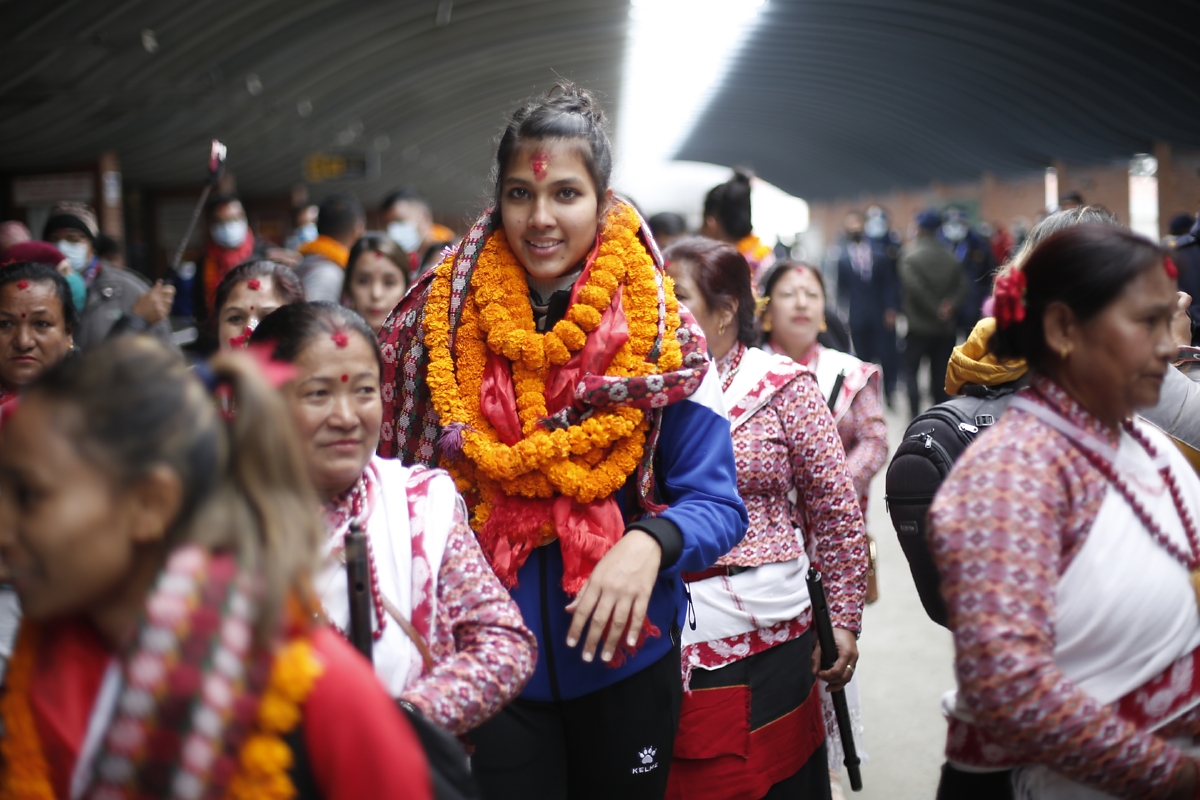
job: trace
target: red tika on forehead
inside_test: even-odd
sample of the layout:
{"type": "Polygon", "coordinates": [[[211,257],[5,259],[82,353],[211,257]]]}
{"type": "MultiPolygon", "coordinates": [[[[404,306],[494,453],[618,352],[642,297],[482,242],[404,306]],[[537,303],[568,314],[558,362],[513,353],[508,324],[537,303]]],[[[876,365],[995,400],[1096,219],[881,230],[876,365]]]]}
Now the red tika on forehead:
{"type": "Polygon", "coordinates": [[[344,348],[348,345],[349,339],[347,334],[343,331],[336,331],[331,336],[332,340],[338,348],[344,348]]]}
{"type": "Polygon", "coordinates": [[[247,281],[247,286],[249,290],[255,291],[259,290],[261,286],[260,280],[256,279],[251,279],[247,281]]]}
{"type": "Polygon", "coordinates": [[[28,289],[29,285],[28,281],[24,280],[19,280],[17,283],[17,288],[20,290],[24,290],[28,289]]]}
{"type": "Polygon", "coordinates": [[[540,181],[544,178],[551,159],[550,155],[544,151],[537,151],[530,157],[530,166],[534,174],[536,179],[540,181]]]}

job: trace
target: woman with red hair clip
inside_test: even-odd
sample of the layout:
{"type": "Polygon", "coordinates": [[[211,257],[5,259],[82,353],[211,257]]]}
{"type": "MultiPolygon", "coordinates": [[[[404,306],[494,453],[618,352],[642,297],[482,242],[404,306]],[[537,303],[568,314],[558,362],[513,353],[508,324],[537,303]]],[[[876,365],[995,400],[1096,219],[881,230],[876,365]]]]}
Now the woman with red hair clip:
{"type": "Polygon", "coordinates": [[[930,543],[955,640],[958,687],[943,702],[949,721],[947,756],[938,798],[1019,798],[1195,797],[1198,786],[1193,739],[1200,727],[1200,614],[1199,479],[1165,434],[1133,415],[1156,404],[1176,347],[1169,328],[1177,307],[1175,270],[1159,245],[1118,226],[1086,224],[1059,231],[1038,245],[1021,268],[997,281],[991,352],[1000,360],[1024,359],[1031,372],[1029,385],[1015,396],[1003,417],[963,454],[933,500],[930,543]]]}

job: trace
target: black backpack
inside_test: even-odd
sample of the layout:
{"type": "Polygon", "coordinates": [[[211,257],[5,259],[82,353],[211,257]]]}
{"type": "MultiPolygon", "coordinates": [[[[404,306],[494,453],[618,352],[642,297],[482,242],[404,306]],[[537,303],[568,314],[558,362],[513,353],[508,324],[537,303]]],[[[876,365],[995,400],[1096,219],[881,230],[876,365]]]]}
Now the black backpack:
{"type": "Polygon", "coordinates": [[[1007,407],[1019,384],[1015,381],[998,387],[963,386],[968,395],[953,398],[929,409],[916,417],[909,426],[888,467],[885,480],[887,508],[910,568],[921,601],[930,619],[944,627],[948,626],[948,615],[939,589],[939,577],[927,544],[928,512],[937,491],[960,455],[982,430],[995,424],[1007,407]]]}

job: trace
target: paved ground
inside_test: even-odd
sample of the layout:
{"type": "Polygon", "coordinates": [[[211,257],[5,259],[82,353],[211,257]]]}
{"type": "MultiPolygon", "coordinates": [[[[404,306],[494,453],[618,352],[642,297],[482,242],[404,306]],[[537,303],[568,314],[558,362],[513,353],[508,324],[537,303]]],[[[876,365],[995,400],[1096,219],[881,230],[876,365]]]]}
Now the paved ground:
{"type": "MultiPolygon", "coordinates": [[[[931,800],[935,796],[945,737],[945,724],[939,712],[941,694],[954,686],[952,663],[953,649],[950,633],[925,617],[884,504],[884,470],[880,471],[872,486],[867,528],[877,541],[880,600],[866,609],[861,640],[859,669],[866,745],[870,760],[862,769],[864,790],[853,794],[843,770],[845,797],[866,800],[931,800]]],[[[887,414],[893,453],[908,421],[907,414],[887,414]]]]}

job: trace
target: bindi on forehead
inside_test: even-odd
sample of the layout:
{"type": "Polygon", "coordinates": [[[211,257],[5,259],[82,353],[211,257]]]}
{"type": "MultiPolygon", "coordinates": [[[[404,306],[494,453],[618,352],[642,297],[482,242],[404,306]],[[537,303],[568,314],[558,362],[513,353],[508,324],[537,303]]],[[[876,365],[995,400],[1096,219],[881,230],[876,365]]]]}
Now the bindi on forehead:
{"type": "Polygon", "coordinates": [[[530,158],[530,167],[534,174],[536,180],[540,181],[544,179],[551,161],[551,156],[547,151],[539,150],[533,153],[530,158]]]}

